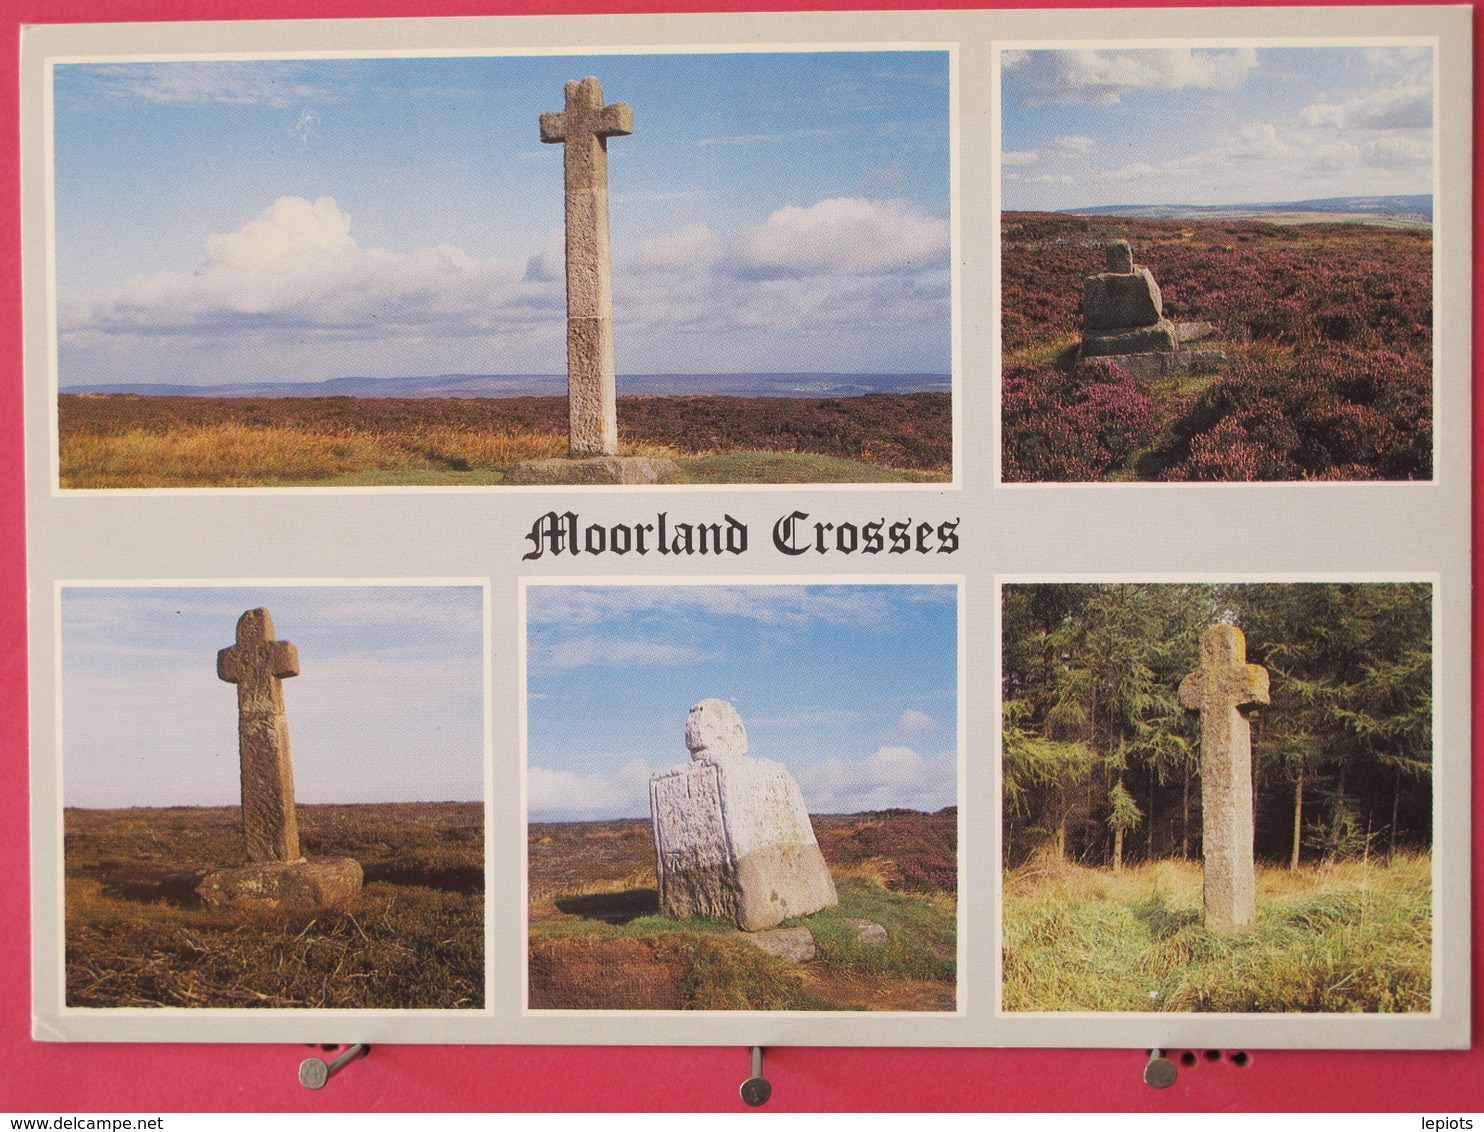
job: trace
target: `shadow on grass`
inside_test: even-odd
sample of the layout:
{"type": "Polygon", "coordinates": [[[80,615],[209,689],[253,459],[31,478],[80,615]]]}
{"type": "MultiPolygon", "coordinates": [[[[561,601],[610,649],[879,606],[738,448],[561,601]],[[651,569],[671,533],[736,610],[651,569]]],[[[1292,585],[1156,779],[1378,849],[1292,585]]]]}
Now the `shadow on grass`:
{"type": "Polygon", "coordinates": [[[470,894],[483,893],[485,885],[483,868],[474,866],[460,865],[438,868],[421,865],[395,864],[363,864],[365,883],[381,882],[395,885],[424,887],[444,891],[470,894]]]}
{"type": "Polygon", "coordinates": [[[1189,926],[1197,924],[1201,921],[1201,912],[1191,909],[1173,909],[1167,905],[1164,895],[1158,893],[1133,905],[1132,910],[1134,915],[1145,927],[1151,938],[1160,938],[1171,935],[1189,926]]]}
{"type": "Polygon", "coordinates": [[[657,915],[659,910],[657,890],[652,888],[629,889],[622,892],[559,897],[555,902],[557,908],[564,913],[614,924],[625,924],[643,916],[657,915]]]}

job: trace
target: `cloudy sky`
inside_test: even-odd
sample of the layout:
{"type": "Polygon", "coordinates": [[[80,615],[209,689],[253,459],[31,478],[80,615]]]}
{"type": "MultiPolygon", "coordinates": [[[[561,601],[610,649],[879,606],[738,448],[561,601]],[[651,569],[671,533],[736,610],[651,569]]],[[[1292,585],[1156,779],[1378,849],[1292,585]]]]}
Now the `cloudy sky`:
{"type": "Polygon", "coordinates": [[[236,620],[247,609],[266,606],[275,621],[276,636],[297,645],[302,673],[283,682],[298,802],[478,801],[484,799],[483,588],[476,586],[346,586],[301,587],[65,587],[62,598],[62,726],[65,805],[87,807],[239,804],[240,798],[236,687],[216,678],[216,653],[234,643],[236,620]]]}
{"type": "Polygon", "coordinates": [[[1119,204],[1220,204],[1277,202],[1338,196],[1432,193],[1434,58],[1429,47],[1192,48],[1131,50],[1008,50],[1002,54],[1002,179],[1004,207],[1009,210],[1052,210],[1119,204]]]}
{"type": "Polygon", "coordinates": [[[439,373],[565,373],[562,151],[539,141],[538,115],[562,108],[565,80],[598,75],[608,100],[630,103],[637,128],[609,145],[618,372],[949,372],[950,364],[949,88],[946,52],[836,52],[394,59],[176,61],[54,66],[54,148],[60,385],[133,380],[197,383],[439,373]]]}
{"type": "Polygon", "coordinates": [[[795,776],[811,812],[853,812],[894,806],[932,811],[957,802],[957,599],[953,585],[805,585],[530,586],[527,590],[528,796],[530,821],[562,821],[647,816],[650,773],[690,762],[683,731],[689,706],[710,696],[731,701],[744,721],[752,755],[783,762],[795,776]]]}

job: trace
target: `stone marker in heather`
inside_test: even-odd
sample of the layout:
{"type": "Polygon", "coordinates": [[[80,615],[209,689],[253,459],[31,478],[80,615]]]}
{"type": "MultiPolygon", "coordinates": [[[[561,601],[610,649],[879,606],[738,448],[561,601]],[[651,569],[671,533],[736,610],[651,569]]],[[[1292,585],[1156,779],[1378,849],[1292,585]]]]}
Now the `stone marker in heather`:
{"type": "Polygon", "coordinates": [[[277,640],[269,610],[261,608],[246,611],[237,623],[235,644],[218,651],[217,677],[237,686],[242,824],[247,865],[210,870],[196,886],[203,901],[211,905],[241,902],[335,904],[356,895],[364,879],[359,863],[349,859],[307,860],[301,855],[282,680],[299,674],[298,650],[291,642],[277,640]]]}
{"type": "Polygon", "coordinates": [[[653,483],[678,477],[678,470],[670,460],[618,456],[607,154],[607,138],[633,134],[633,111],[625,102],[606,105],[599,79],[592,77],[565,83],[565,110],[542,113],[539,120],[541,142],[564,145],[565,249],[569,423],[569,459],[519,463],[507,473],[506,481],[514,484],[653,483]]]}
{"type": "Polygon", "coordinates": [[[1174,324],[1164,317],[1160,290],[1148,269],[1134,265],[1130,245],[1124,239],[1108,243],[1106,250],[1106,271],[1089,277],[1085,281],[1083,307],[1084,333],[1082,351],[1083,356],[1102,356],[1176,351],[1179,347],[1179,339],[1174,324]]]}
{"type": "Polygon", "coordinates": [[[820,852],[799,787],[782,763],[750,757],[744,726],[732,704],[710,698],[691,707],[684,732],[692,763],[653,775],[649,783],[662,915],[678,919],[703,918],[727,919],[747,932],[771,928],[788,917],[808,914],[837,903],[835,886],[820,852]]]}
{"type": "Polygon", "coordinates": [[[1255,872],[1253,850],[1253,800],[1251,778],[1251,741],[1247,710],[1269,702],[1269,680],[1266,668],[1247,663],[1244,633],[1233,626],[1220,624],[1207,628],[1200,641],[1201,667],[1183,679],[1178,693],[1183,708],[1201,713],[1202,836],[1204,868],[1203,891],[1206,925],[1216,931],[1226,931],[1245,927],[1255,919],[1255,872]]]}
{"type": "Polygon", "coordinates": [[[1216,328],[1211,322],[1174,323],[1164,316],[1161,292],[1148,268],[1135,265],[1131,248],[1127,240],[1114,240],[1105,247],[1106,271],[1085,278],[1083,304],[1083,336],[1078,359],[1105,356],[1137,378],[1147,379],[1181,373],[1218,373],[1230,368],[1231,358],[1220,350],[1185,350],[1181,344],[1209,336],[1216,328]]]}

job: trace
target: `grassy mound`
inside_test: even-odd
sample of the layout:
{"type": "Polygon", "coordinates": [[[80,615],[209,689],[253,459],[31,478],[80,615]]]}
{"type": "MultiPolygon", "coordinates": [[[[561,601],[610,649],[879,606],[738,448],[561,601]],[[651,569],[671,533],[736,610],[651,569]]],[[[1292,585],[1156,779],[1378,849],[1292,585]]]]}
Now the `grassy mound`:
{"type": "Polygon", "coordinates": [[[1431,858],[1399,855],[1392,863],[1345,863],[1326,870],[1258,870],[1258,921],[1248,930],[1227,935],[1212,933],[1201,923],[1201,870],[1196,863],[1167,861],[1130,869],[1122,875],[1070,867],[1007,876],[1004,906],[1004,1006],[1017,1011],[1136,1011],[1278,1013],[1426,1012],[1431,1004],[1431,858]]]}

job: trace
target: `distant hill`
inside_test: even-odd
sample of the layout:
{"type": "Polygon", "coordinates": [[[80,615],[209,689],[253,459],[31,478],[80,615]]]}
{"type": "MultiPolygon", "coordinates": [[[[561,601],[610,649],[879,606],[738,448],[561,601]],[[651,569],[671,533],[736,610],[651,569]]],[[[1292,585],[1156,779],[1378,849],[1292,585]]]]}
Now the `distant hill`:
{"type": "Polygon", "coordinates": [[[1331,222],[1373,223],[1409,227],[1429,227],[1433,221],[1433,199],[1431,194],[1412,195],[1339,197],[1283,202],[1215,205],[1164,204],[1160,205],[1108,205],[1058,210],[1065,214],[1093,216],[1119,216],[1147,219],[1265,219],[1276,223],[1331,222]]]}
{"type": "MultiPolygon", "coordinates": [[[[449,375],[389,378],[346,377],[314,382],[242,382],[195,385],[154,383],[111,383],[66,385],[59,391],[64,394],[133,394],[145,396],[246,397],[471,398],[566,395],[566,375],[449,375]]],[[[759,397],[837,397],[872,393],[951,392],[951,375],[944,374],[693,374],[689,375],[619,375],[617,383],[620,396],[725,395],[759,397]]]]}

